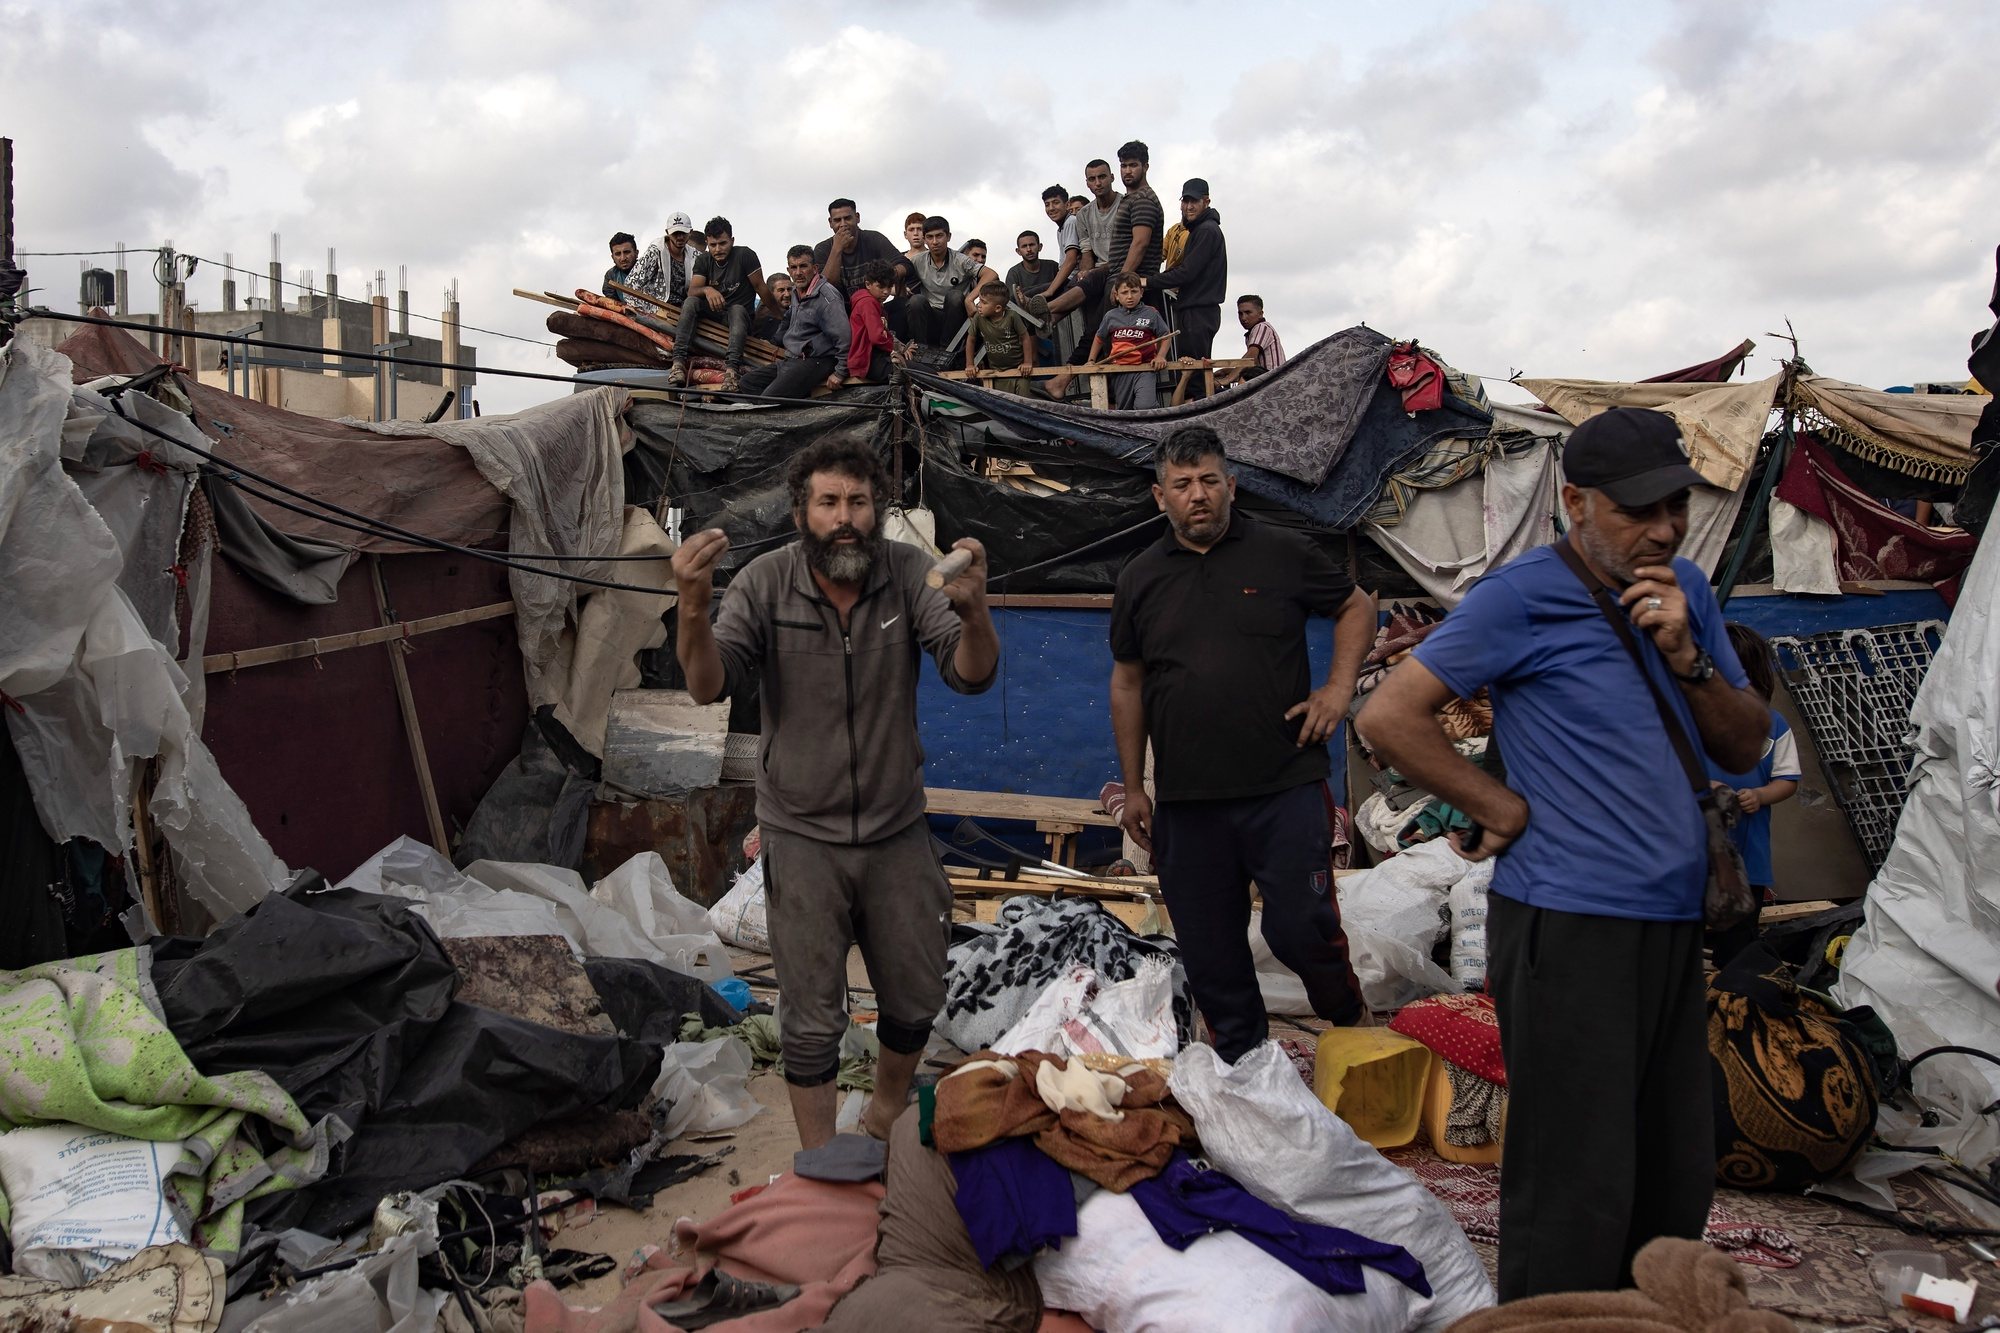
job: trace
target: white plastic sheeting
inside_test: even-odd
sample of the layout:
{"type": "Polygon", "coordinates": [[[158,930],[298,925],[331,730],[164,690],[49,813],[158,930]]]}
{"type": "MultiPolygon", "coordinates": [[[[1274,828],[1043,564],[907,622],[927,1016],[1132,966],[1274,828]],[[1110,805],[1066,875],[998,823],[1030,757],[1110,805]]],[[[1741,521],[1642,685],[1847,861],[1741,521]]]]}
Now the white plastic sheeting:
{"type": "Polygon", "coordinates": [[[1349,942],[1352,964],[1370,1009],[1390,1011],[1428,995],[1459,990],[1449,974],[1432,960],[1431,951],[1447,930],[1449,893],[1460,880],[1475,872],[1490,877],[1490,870],[1480,871],[1441,839],[1418,844],[1363,872],[1339,878],[1336,887],[1342,925],[1349,942]]]}
{"type": "MultiPolygon", "coordinates": [[[[68,358],[17,342],[0,355],[0,587],[0,688],[19,705],[4,710],[45,829],[56,840],[85,836],[119,853],[131,846],[131,800],[136,762],[154,756],[161,762],[152,800],[152,814],[177,859],[181,881],[189,897],[219,919],[249,907],[287,876],[199,737],[189,706],[200,697],[122,584],[130,555],[115,531],[61,466],[66,434],[73,452],[95,432],[109,408],[101,396],[72,388],[68,358]]],[[[155,439],[153,453],[170,471],[191,463],[171,445],[155,439]]],[[[194,431],[184,420],[162,413],[162,429],[194,431]]],[[[130,515],[115,515],[129,534],[146,527],[130,515]]],[[[153,415],[135,401],[127,410],[153,415]]]]}
{"type": "MultiPolygon", "coordinates": [[[[1905,1059],[1937,1045],[1967,1045],[2000,1053],[2000,802],[2000,539],[1982,543],[1967,574],[1950,625],[1912,707],[1910,740],[1916,751],[1908,797],[1890,850],[1867,894],[1865,920],[1846,950],[1835,996],[1843,1005],[1872,1005],[1893,1032],[1905,1059]]],[[[1982,1166],[2000,1156],[2000,1116],[1979,1113],[2000,1098],[2000,1065],[1950,1054],[1925,1061],[1914,1074],[1917,1095],[1943,1111],[1947,1124],[1896,1138],[1896,1143],[1940,1145],[1968,1164],[1982,1166]]]]}
{"type": "Polygon", "coordinates": [[[708,926],[707,910],[677,892],[665,863],[654,851],[638,854],[588,889],[574,871],[539,863],[476,861],[460,872],[432,848],[405,835],[387,846],[335,886],[411,899],[441,937],[561,935],[579,956],[645,959],[713,983],[734,975],[725,948],[708,926]]]}

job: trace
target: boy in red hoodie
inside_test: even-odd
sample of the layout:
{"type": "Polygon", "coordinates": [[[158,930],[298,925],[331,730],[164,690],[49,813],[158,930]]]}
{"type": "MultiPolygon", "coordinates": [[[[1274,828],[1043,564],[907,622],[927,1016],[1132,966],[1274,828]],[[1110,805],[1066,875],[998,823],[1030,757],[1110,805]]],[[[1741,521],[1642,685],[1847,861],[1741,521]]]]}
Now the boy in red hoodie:
{"type": "Polygon", "coordinates": [[[896,354],[894,339],[887,327],[883,314],[883,303],[891,296],[895,281],[893,268],[881,261],[871,261],[861,267],[859,282],[850,301],[850,321],[851,335],[848,362],[849,377],[852,382],[886,383],[896,354]]]}

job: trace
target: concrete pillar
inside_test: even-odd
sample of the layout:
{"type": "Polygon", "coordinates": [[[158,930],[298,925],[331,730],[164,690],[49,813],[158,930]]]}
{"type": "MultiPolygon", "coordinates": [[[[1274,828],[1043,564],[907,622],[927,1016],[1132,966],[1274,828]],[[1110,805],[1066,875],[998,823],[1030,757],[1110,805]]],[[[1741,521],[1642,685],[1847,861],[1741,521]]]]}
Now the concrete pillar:
{"type": "Polygon", "coordinates": [[[399,264],[398,277],[397,307],[398,312],[397,333],[399,337],[409,335],[409,294],[407,286],[407,267],[399,264]]]}
{"type": "Polygon", "coordinates": [[[336,257],[334,247],[329,247],[327,251],[327,264],[325,272],[325,290],[326,294],[325,313],[326,318],[339,319],[339,283],[336,268],[336,257]]]}
{"type": "Polygon", "coordinates": [[[271,256],[268,269],[271,305],[274,310],[283,311],[283,273],[280,252],[280,234],[274,231],[271,235],[271,256]]]}
{"type": "Polygon", "coordinates": [[[461,354],[459,311],[455,288],[448,294],[446,305],[442,315],[442,343],[443,351],[441,359],[453,367],[442,372],[442,387],[457,394],[461,389],[460,373],[456,368],[461,354]]]}
{"type": "Polygon", "coordinates": [[[125,255],[125,246],[121,241],[117,247],[116,267],[114,271],[115,293],[115,315],[122,319],[128,318],[130,313],[129,302],[129,281],[125,255]]]}

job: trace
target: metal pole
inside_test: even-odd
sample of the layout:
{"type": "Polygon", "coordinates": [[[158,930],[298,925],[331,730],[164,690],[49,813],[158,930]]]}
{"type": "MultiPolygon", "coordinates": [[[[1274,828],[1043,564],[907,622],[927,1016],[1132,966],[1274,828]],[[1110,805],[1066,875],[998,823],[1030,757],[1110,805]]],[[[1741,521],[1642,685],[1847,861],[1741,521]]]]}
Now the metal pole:
{"type": "Polygon", "coordinates": [[[230,331],[227,336],[238,341],[223,344],[229,372],[228,390],[232,395],[236,393],[236,371],[239,360],[242,366],[244,396],[248,397],[251,385],[252,365],[248,342],[249,335],[260,332],[264,324],[259,321],[230,331]]]}
{"type": "MultiPolygon", "coordinates": [[[[374,421],[395,420],[396,403],[395,380],[396,368],[390,364],[377,362],[376,367],[374,421]],[[388,416],[384,417],[384,371],[387,375],[387,405],[388,416]]],[[[395,350],[411,346],[411,339],[400,339],[374,345],[371,350],[377,356],[391,355],[395,350]]]]}

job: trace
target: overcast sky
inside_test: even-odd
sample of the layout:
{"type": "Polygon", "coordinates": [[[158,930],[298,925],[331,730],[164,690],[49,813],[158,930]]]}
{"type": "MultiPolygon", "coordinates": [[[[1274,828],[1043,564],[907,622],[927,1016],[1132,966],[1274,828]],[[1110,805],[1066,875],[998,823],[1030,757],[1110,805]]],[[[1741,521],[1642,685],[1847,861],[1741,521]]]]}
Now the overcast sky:
{"type": "MultiPolygon", "coordinates": [[[[407,264],[414,311],[434,314],[455,277],[466,323],[546,342],[545,313],[509,291],[598,285],[612,231],[656,237],[669,213],[725,214],[774,271],[789,244],[823,237],[827,199],[852,194],[867,224],[895,235],[909,210],[939,212],[1006,258],[1050,182],[1080,192],[1083,163],[1135,137],[1151,144],[1154,186],[1170,201],[1190,174],[1208,178],[1229,244],[1232,292],[1259,291],[1290,350],[1355,322],[1423,342],[1475,374],[1639,378],[1722,353],[1746,335],[1760,343],[1751,373],[1770,374],[1787,317],[1815,370],[1872,385],[1963,377],[1967,335],[1984,324],[2000,227],[2000,5],[1987,0],[1624,3],[1236,4],[1062,0],[713,4],[514,0],[329,5],[0,0],[0,131],[16,140],[17,248],[56,251],[160,244],[263,271],[276,230],[289,279],[337,246],[343,295],[407,264]]],[[[548,347],[469,332],[487,364],[562,372],[548,347]]],[[[77,259],[26,259],[39,300],[74,309],[77,259]]],[[[488,413],[541,401],[559,386],[486,378],[478,391],[488,413]]],[[[219,272],[201,270],[189,298],[219,308],[219,272]]],[[[154,290],[134,272],[135,303],[152,309],[154,290]]]]}

